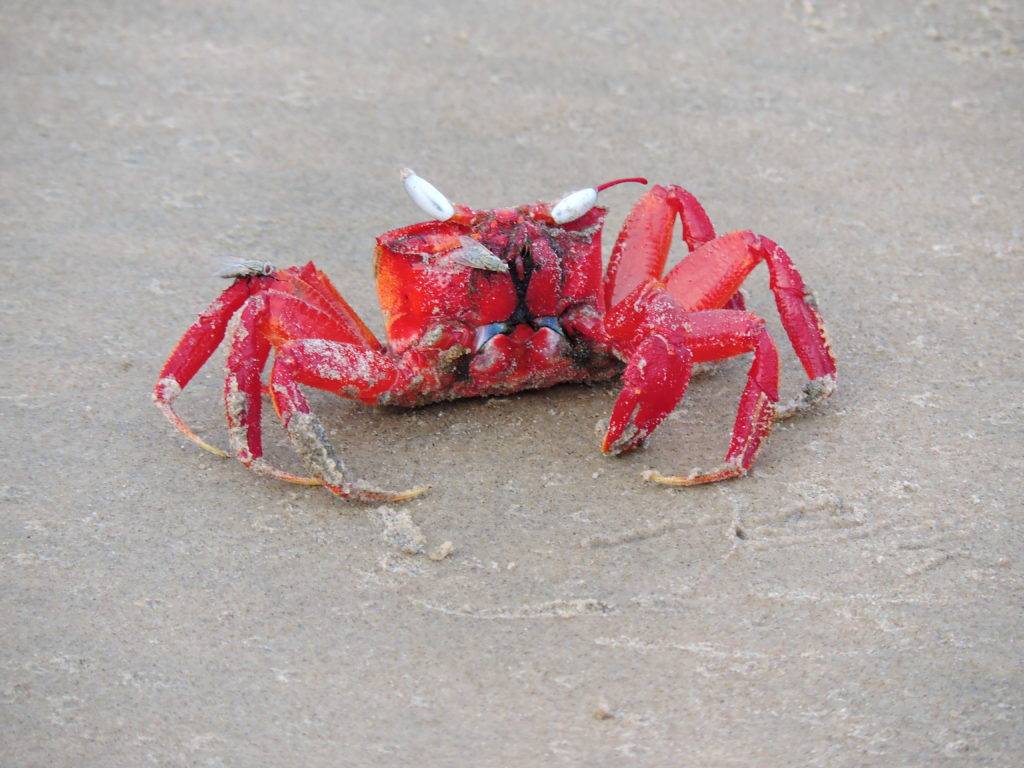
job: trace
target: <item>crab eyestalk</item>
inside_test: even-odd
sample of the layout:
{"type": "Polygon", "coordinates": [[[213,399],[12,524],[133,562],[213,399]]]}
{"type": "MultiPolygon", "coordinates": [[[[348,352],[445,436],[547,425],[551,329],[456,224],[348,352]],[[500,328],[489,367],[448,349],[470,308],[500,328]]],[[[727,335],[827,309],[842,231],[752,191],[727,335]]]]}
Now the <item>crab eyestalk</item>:
{"type": "Polygon", "coordinates": [[[567,195],[560,200],[551,208],[550,215],[556,224],[564,224],[576,220],[592,209],[597,203],[599,192],[621,183],[638,183],[646,185],[648,181],[642,177],[629,177],[606,182],[596,187],[578,190],[567,195]]]}
{"type": "Polygon", "coordinates": [[[454,206],[440,191],[429,182],[415,174],[411,169],[405,168],[400,172],[404,187],[411,198],[418,207],[433,218],[439,221],[446,221],[452,218],[455,212],[454,206]]]}

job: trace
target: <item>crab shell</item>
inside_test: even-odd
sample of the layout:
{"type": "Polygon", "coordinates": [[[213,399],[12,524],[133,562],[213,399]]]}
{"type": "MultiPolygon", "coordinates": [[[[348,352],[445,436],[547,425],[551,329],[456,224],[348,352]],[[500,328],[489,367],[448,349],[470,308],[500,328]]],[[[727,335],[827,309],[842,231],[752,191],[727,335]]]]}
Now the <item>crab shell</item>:
{"type": "Polygon", "coordinates": [[[379,302],[384,314],[389,346],[396,352],[404,351],[439,321],[453,321],[476,327],[513,320],[523,322],[542,317],[560,317],[568,308],[581,305],[601,309],[601,230],[607,210],[595,207],[575,222],[559,225],[532,214],[535,209],[525,208],[489,211],[473,215],[468,222],[426,222],[391,231],[378,238],[375,265],[379,302]],[[470,237],[508,264],[508,272],[467,267],[444,258],[462,247],[460,238],[470,237]]]}

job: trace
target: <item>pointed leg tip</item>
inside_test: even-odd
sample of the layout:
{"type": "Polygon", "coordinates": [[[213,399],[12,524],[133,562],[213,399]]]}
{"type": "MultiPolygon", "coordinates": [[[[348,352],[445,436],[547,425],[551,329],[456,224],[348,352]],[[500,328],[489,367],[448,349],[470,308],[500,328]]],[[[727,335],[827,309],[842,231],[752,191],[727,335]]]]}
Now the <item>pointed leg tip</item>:
{"type": "Polygon", "coordinates": [[[670,475],[664,475],[654,470],[646,470],[641,474],[644,480],[658,484],[675,487],[687,487],[712,483],[735,478],[746,474],[747,470],[741,466],[730,464],[726,464],[713,470],[706,472],[695,470],[686,476],[670,475]]]}
{"type": "Polygon", "coordinates": [[[230,455],[225,451],[204,441],[197,436],[191,438],[196,445],[208,452],[220,458],[230,458],[230,455]]]}
{"type": "Polygon", "coordinates": [[[805,412],[831,396],[837,390],[837,378],[834,373],[815,378],[806,382],[802,391],[797,397],[785,404],[776,404],[774,420],[779,421],[785,420],[805,412]]]}
{"type": "Polygon", "coordinates": [[[169,403],[155,398],[155,404],[161,411],[171,424],[176,428],[187,438],[197,446],[210,453],[221,458],[229,458],[229,454],[225,451],[207,442],[194,433],[190,427],[178,416],[169,403]]]}
{"type": "Polygon", "coordinates": [[[370,487],[353,485],[349,486],[338,486],[324,483],[325,487],[334,494],[344,499],[369,504],[400,503],[412,500],[421,496],[431,490],[431,486],[420,486],[397,492],[387,491],[370,487]]]}
{"type": "Polygon", "coordinates": [[[401,502],[408,501],[419,497],[427,493],[431,490],[430,486],[427,485],[423,486],[419,486],[394,494],[394,501],[401,502]]]}

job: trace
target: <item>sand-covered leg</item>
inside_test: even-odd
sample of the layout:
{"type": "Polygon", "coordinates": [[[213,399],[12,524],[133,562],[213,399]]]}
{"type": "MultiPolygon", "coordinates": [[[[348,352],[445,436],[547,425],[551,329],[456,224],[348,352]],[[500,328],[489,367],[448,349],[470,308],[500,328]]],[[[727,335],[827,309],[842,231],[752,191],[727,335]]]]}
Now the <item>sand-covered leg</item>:
{"type": "Polygon", "coordinates": [[[261,431],[262,393],[261,376],[271,349],[265,326],[268,315],[268,299],[265,294],[255,297],[244,306],[232,337],[226,367],[224,391],[225,409],[231,446],[240,462],[255,472],[293,483],[308,485],[321,485],[319,478],[303,477],[275,468],[264,459],[261,431]]]}
{"type": "Polygon", "coordinates": [[[778,396],[779,368],[778,353],[762,319],[745,312],[725,310],[690,313],[687,317],[688,331],[686,342],[695,359],[702,362],[723,359],[752,351],[754,355],[743,394],[740,399],[729,448],[723,464],[709,471],[695,470],[687,475],[664,475],[655,471],[645,472],[645,478],[662,484],[684,486],[714,482],[743,475],[750,469],[759,449],[771,430],[778,396]]]}
{"type": "Polygon", "coordinates": [[[160,372],[153,394],[154,402],[170,422],[190,440],[200,447],[218,456],[227,457],[227,453],[203,440],[180,418],[173,408],[172,403],[206,362],[223,340],[228,323],[233,315],[251,295],[253,287],[249,279],[239,279],[221,293],[186,331],[176,345],[160,372]]]}
{"type": "Polygon", "coordinates": [[[271,387],[274,403],[294,447],[313,474],[321,479],[325,487],[342,498],[367,502],[394,502],[412,499],[429,489],[425,486],[396,492],[378,489],[348,479],[345,465],[332,446],[320,421],[309,407],[300,385],[310,386],[367,403],[375,403],[396,382],[398,371],[392,359],[382,353],[347,343],[317,340],[291,342],[279,349],[271,373],[271,387]]]}
{"type": "Polygon", "coordinates": [[[666,287],[685,309],[695,311],[722,307],[733,297],[750,272],[763,261],[769,270],[770,287],[774,295],[782,324],[809,379],[801,395],[792,402],[778,408],[778,418],[785,418],[808,408],[832,394],[836,386],[836,365],[817,304],[785,250],[773,241],[748,230],[728,234],[707,243],[686,256],[665,278],[666,287]]]}

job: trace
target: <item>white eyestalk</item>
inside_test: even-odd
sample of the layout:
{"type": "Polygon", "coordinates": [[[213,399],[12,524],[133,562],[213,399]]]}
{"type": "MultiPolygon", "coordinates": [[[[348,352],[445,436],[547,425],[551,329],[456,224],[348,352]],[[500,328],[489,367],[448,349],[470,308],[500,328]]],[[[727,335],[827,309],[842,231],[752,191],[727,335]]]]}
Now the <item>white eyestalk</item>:
{"type": "Polygon", "coordinates": [[[411,169],[405,168],[401,173],[405,189],[416,205],[433,218],[439,221],[446,221],[454,215],[454,208],[451,202],[429,182],[416,175],[411,169]]]}
{"type": "Polygon", "coordinates": [[[564,197],[552,207],[550,212],[553,219],[557,224],[563,224],[576,220],[588,212],[596,205],[598,197],[598,190],[594,188],[586,188],[571,193],[564,197]]]}

